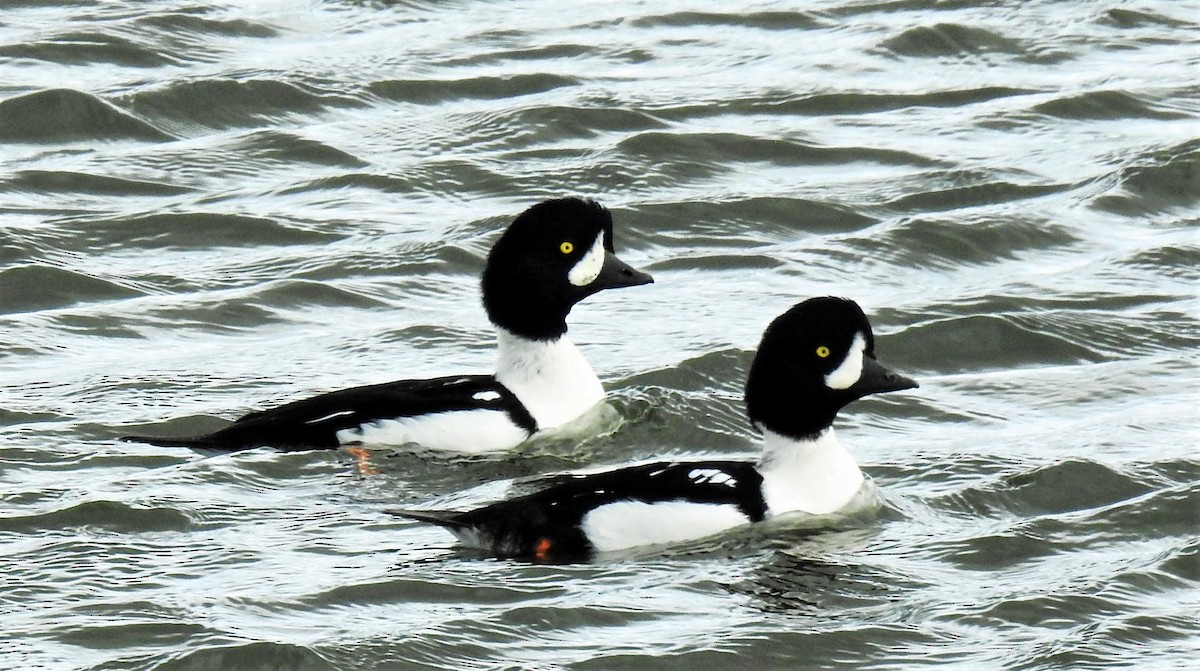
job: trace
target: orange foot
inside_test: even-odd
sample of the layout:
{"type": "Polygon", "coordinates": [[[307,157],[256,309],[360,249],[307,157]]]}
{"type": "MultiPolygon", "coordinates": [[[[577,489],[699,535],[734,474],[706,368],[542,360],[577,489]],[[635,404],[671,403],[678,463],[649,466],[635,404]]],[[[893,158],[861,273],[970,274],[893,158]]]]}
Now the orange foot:
{"type": "Polygon", "coordinates": [[[370,452],[362,447],[350,447],[347,452],[356,459],[356,466],[359,474],[366,476],[379,474],[379,471],[371,466],[370,461],[370,452]]]}

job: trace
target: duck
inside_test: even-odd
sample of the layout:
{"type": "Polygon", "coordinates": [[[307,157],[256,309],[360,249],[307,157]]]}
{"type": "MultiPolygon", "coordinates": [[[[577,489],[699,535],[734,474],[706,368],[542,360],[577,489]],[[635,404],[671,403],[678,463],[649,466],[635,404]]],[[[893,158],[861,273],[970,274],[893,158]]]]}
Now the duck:
{"type": "Polygon", "coordinates": [[[652,276],[625,263],[615,254],[612,213],[596,201],[576,196],[544,200],[518,214],[488,253],[480,284],[483,307],[497,334],[497,364],[494,374],[453,375],[428,379],[408,379],[332,391],[245,415],[215,432],[190,437],[125,436],[124,441],[219,452],[265,447],[286,451],[404,445],[461,453],[480,453],[510,450],[536,434],[567,425],[603,401],[606,395],[599,379],[578,348],[567,338],[567,318],[574,305],[600,291],[651,284],[652,276]]]}
{"type": "Polygon", "coordinates": [[[828,515],[851,507],[866,480],[853,457],[835,435],[833,424],[840,409],[865,396],[917,388],[919,383],[885,368],[876,358],[874,337],[868,319],[855,301],[828,295],[801,301],[772,321],[764,333],[748,373],[745,389],[745,410],[753,428],[762,434],[762,453],[757,462],[721,459],[662,461],[632,465],[605,471],[555,476],[540,490],[467,511],[421,510],[388,510],[392,515],[445,528],[465,546],[501,557],[548,561],[571,561],[643,546],[672,544],[706,537],[788,514],[828,515]]]}

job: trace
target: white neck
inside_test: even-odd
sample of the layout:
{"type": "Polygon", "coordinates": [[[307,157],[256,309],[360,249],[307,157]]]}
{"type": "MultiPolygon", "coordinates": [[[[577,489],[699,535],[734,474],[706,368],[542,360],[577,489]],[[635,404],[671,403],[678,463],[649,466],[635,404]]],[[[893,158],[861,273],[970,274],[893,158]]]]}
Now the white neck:
{"type": "Polygon", "coordinates": [[[497,381],[513,392],[537,422],[539,431],[560,426],[580,416],[604,398],[604,391],[598,378],[580,352],[565,336],[549,341],[532,340],[518,336],[501,328],[497,328],[499,358],[496,375],[497,381]]]}
{"type": "Polygon", "coordinates": [[[776,515],[799,510],[811,514],[824,514],[837,511],[852,501],[864,482],[864,478],[853,458],[835,436],[833,429],[829,428],[810,440],[796,440],[764,429],[764,444],[763,455],[757,468],[763,477],[763,493],[769,514],[776,515]]]}

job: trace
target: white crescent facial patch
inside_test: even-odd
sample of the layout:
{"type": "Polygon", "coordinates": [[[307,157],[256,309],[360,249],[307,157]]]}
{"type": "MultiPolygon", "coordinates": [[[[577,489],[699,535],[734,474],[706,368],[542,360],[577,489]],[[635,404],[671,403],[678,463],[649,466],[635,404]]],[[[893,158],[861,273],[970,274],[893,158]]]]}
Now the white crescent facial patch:
{"type": "Polygon", "coordinates": [[[599,276],[605,260],[605,251],[603,243],[604,233],[600,232],[593,245],[579,261],[568,271],[568,279],[573,285],[581,287],[589,285],[599,276]]]}
{"type": "Polygon", "coordinates": [[[826,386],[832,389],[841,390],[849,388],[859,380],[863,366],[863,359],[866,343],[863,333],[858,333],[851,344],[843,361],[837,368],[824,376],[826,386]]]}

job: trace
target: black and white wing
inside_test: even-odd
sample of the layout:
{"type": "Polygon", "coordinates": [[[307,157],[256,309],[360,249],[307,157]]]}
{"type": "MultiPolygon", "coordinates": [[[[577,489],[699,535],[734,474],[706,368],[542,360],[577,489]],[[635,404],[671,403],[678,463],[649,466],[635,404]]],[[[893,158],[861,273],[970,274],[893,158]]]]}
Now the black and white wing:
{"type": "Polygon", "coordinates": [[[634,466],[598,473],[554,477],[551,485],[533,493],[465,512],[404,510],[394,514],[445,527],[466,544],[503,556],[563,559],[585,557],[593,553],[637,546],[676,542],[707,536],[745,523],[761,521],[767,514],[762,494],[762,477],[750,462],[717,461],[661,462],[634,466]]]}
{"type": "MultiPolygon", "coordinates": [[[[430,436],[443,443],[466,442],[498,438],[487,434],[505,430],[504,441],[522,440],[536,430],[536,422],[513,393],[487,374],[418,380],[405,380],[336,391],[246,415],[229,426],[207,435],[181,438],[130,436],[123,440],[161,445],[230,451],[269,445],[284,450],[332,449],[344,444],[367,442],[388,443],[425,442],[415,438],[430,436]]],[[[475,447],[465,444],[461,449],[473,451],[475,447]]]]}

